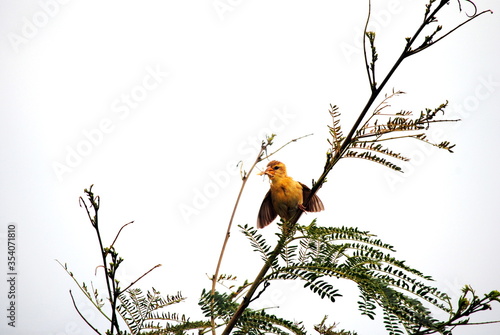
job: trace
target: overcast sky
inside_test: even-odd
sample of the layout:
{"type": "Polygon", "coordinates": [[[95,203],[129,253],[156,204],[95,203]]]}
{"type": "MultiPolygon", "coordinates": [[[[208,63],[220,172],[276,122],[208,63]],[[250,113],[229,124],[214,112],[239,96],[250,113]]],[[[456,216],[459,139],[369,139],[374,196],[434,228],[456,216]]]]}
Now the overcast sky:
{"type": "MultiPolygon", "coordinates": [[[[221,0],[195,1],[99,1],[25,0],[5,3],[0,13],[0,79],[1,199],[0,223],[1,269],[6,274],[7,225],[17,225],[17,328],[11,328],[2,314],[1,334],[87,334],[91,332],[75,312],[67,290],[72,289],[82,309],[95,324],[105,325],[55,260],[66,263],[78,279],[103,289],[102,272],[93,273],[100,261],[96,236],[77,199],[90,184],[101,197],[101,221],[104,243],[109,245],[122,224],[135,221],[123,231],[115,247],[125,259],[119,273],[123,283],[129,283],[157,264],[164,264],[136,284],[145,290],[153,286],[166,295],[182,291],[189,300],[176,310],[200,317],[197,302],[202,289],[211,287],[207,276],[213,274],[227,225],[241,182],[237,166],[238,161],[248,170],[265,135],[276,132],[275,149],[294,138],[313,134],[283,149],[273,157],[287,164],[289,175],[308,185],[321,174],[328,145],[329,104],[339,105],[345,134],[370,95],[360,46],[367,5],[365,1],[316,1],[312,2],[221,0]]],[[[403,175],[368,161],[344,159],[337,165],[318,194],[327,208],[323,213],[302,215],[302,224],[318,217],[318,225],[359,227],[368,230],[398,250],[395,256],[436,279],[435,285],[456,299],[465,283],[473,286],[479,295],[500,288],[500,256],[498,206],[500,183],[498,176],[499,153],[500,57],[500,4],[491,0],[476,2],[480,10],[491,8],[495,13],[482,16],[429,49],[406,60],[386,87],[408,93],[391,101],[394,111],[431,109],[449,100],[448,117],[463,120],[459,123],[439,125],[431,137],[457,144],[453,154],[409,141],[394,145],[413,160],[403,165],[403,175]]],[[[345,296],[332,305],[294,283],[273,284],[253,307],[281,306],[275,312],[290,319],[303,320],[309,330],[327,314],[343,328],[363,334],[385,334],[382,323],[359,316],[353,284],[337,281],[345,296]]],[[[379,81],[386,73],[421,20],[424,9],[423,1],[373,1],[371,29],[377,31],[379,81]]],[[[267,180],[253,174],[246,185],[221,271],[252,281],[262,264],[235,225],[255,225],[258,208],[269,186],[267,180]]],[[[460,14],[455,0],[442,11],[444,31],[467,16],[460,14]]],[[[500,324],[457,329],[459,335],[492,335],[500,333],[500,324]]],[[[6,279],[0,280],[0,311],[8,307],[6,279]]],[[[473,321],[500,320],[499,305],[473,321]]],[[[266,238],[273,239],[278,227],[274,224],[262,231],[266,238]]],[[[472,8],[464,3],[464,10],[471,14],[472,8]]]]}

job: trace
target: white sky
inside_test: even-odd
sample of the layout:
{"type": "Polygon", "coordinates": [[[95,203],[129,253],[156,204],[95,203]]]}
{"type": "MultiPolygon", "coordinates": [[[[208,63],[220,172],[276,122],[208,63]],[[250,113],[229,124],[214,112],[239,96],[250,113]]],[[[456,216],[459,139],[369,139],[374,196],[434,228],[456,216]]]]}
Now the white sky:
{"type": "MultiPolygon", "coordinates": [[[[264,134],[277,132],[275,148],[301,135],[315,133],[279,152],[274,158],[285,162],[292,177],[308,184],[321,173],[327,148],[329,103],[339,105],[345,134],[367,99],[369,91],[359,46],[366,8],[366,2],[316,1],[312,3],[281,1],[107,1],[25,1],[3,4],[0,16],[1,111],[0,136],[2,144],[0,234],[2,272],[6,272],[5,250],[8,222],[18,224],[18,314],[16,330],[8,327],[2,315],[1,334],[84,334],[91,333],[71,305],[68,290],[72,289],[83,309],[97,325],[101,320],[84,301],[78,289],[54,259],[66,263],[79,279],[102,287],[102,273],[93,274],[99,260],[95,235],[78,200],[84,188],[95,183],[94,191],[102,197],[101,222],[105,243],[110,244],[117,230],[132,219],[136,222],[124,229],[116,247],[126,260],[119,275],[127,284],[158,263],[164,264],[137,284],[145,290],[153,286],[166,295],[182,291],[190,300],[176,310],[198,316],[197,300],[202,289],[210,286],[207,275],[213,274],[229,217],[241,183],[234,165],[241,160],[248,169],[264,134]],[[230,7],[224,13],[213,6],[222,3],[230,7]]],[[[407,60],[387,86],[409,93],[393,101],[394,107],[417,111],[450,100],[449,115],[463,120],[460,124],[443,125],[435,136],[458,144],[453,155],[411,142],[399,147],[414,160],[405,166],[405,174],[396,174],[376,164],[358,160],[344,160],[333,170],[319,195],[327,208],[324,213],[303,215],[302,222],[317,217],[321,226],[355,226],[374,233],[398,249],[397,257],[436,279],[438,287],[456,298],[462,285],[471,284],[480,295],[500,287],[498,191],[500,76],[499,3],[492,1],[477,1],[479,9],[492,9],[496,14],[483,16],[426,51],[407,60]]],[[[348,283],[338,282],[346,296],[333,305],[295,284],[273,284],[258,303],[262,306],[281,306],[275,313],[304,322],[309,330],[327,314],[342,327],[363,334],[385,334],[381,324],[360,316],[356,306],[357,294],[348,283]]],[[[411,34],[422,17],[423,1],[373,1],[373,28],[378,33],[379,81],[402,49],[405,37],[411,34]]],[[[260,260],[236,228],[236,224],[255,224],[257,212],[269,184],[253,175],[242,198],[222,271],[252,280],[260,269],[260,260]]],[[[499,334],[499,324],[459,329],[455,334],[499,334]]],[[[500,305],[474,321],[500,319],[500,305]]],[[[458,14],[455,0],[443,13],[449,21],[458,14]]],[[[6,280],[0,280],[1,309],[5,311],[6,280]]],[[[278,229],[274,225],[261,232],[271,240],[278,229]]]]}

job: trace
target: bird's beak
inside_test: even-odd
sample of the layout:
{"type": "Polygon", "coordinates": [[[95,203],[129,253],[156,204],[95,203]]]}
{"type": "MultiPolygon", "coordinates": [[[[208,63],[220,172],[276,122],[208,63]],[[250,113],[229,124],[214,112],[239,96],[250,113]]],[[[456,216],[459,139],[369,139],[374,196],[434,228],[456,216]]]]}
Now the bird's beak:
{"type": "Polygon", "coordinates": [[[272,177],[274,174],[274,170],[270,167],[269,167],[264,171],[262,171],[257,174],[260,175],[266,175],[270,177],[272,177]]]}

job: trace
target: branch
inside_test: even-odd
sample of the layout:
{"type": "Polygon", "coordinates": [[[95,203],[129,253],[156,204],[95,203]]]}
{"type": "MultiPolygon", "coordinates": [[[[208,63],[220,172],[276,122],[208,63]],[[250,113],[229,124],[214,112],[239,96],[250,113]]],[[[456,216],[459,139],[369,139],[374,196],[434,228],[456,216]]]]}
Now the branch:
{"type": "Polygon", "coordinates": [[[101,335],[101,333],[96,328],[91,325],[89,321],[85,318],[79,310],[77,306],[73,296],[71,290],[69,290],[70,295],[74,306],[77,312],[80,316],[90,328],[92,328],[97,334],[101,335]]]}
{"type": "MultiPolygon", "coordinates": [[[[332,157],[328,157],[327,161],[324,168],[324,171],[313,186],[311,190],[309,198],[305,202],[307,203],[311,197],[315,194],[326,180],[327,176],[331,170],[347,151],[351,144],[356,133],[372,105],[392,76],[396,71],[404,60],[414,54],[416,52],[412,52],[411,48],[415,41],[422,32],[426,26],[435,21],[436,15],[449,1],[441,0],[435,9],[430,14],[430,6],[432,2],[427,6],[424,20],[411,38],[407,38],[407,42],[398,59],[386,75],[381,84],[373,89],[369,98],[365,106],[352,127],[342,144],[339,151],[332,157]]],[[[366,34],[366,26],[365,28],[364,34],[366,34]]]]}
{"type": "MultiPolygon", "coordinates": [[[[370,89],[373,91],[376,87],[375,76],[374,67],[373,65],[372,72],[371,74],[370,71],[370,67],[368,61],[366,49],[366,43],[367,29],[371,15],[371,0],[369,0],[368,3],[368,13],[364,29],[363,38],[363,46],[364,60],[368,78],[370,86],[370,89]]],[[[372,61],[373,63],[373,58],[372,61]]]]}
{"type": "Polygon", "coordinates": [[[57,260],[55,261],[59,263],[59,264],[68,274],[75,282],[82,292],[91,302],[97,309],[107,320],[111,322],[111,320],[104,312],[98,304],[98,302],[93,300],[88,292],[82,286],[77,280],[74,276],[72,272],[68,271],[67,266],[63,266],[62,263],[57,260]]]}
{"type": "MultiPolygon", "coordinates": [[[[263,141],[259,152],[256,159],[250,168],[249,172],[242,175],[242,184],[235,203],[226,232],[218,262],[216,268],[215,272],[212,278],[212,286],[211,293],[214,298],[215,295],[216,285],[219,275],[219,273],[225,251],[230,235],[232,225],[235,214],[242,194],[247,181],[250,174],[254,168],[262,159],[262,154],[264,153],[268,146],[272,144],[272,141],[275,135],[273,134],[267,138],[267,142],[263,141]]],[[[211,314],[211,318],[212,334],[216,335],[215,316],[213,312],[211,314]]]]}
{"type": "Polygon", "coordinates": [[[130,224],[134,223],[134,221],[131,221],[127,223],[121,227],[112,243],[110,247],[108,248],[111,249],[113,247],[119,236],[123,228],[130,224]]]}
{"type": "Polygon", "coordinates": [[[141,279],[149,273],[155,269],[161,266],[162,266],[162,264],[158,264],[146,272],[134,281],[128,285],[125,289],[121,290],[118,294],[119,295],[126,291],[130,288],[141,279]]]}
{"type": "Polygon", "coordinates": [[[312,133],[310,134],[304,135],[302,136],[291,140],[276,150],[270,154],[266,156],[261,158],[259,161],[259,162],[263,160],[267,159],[278,152],[279,151],[285,147],[293,142],[295,142],[303,138],[314,135],[312,133]]]}
{"type": "Polygon", "coordinates": [[[117,319],[116,310],[116,305],[117,293],[115,285],[114,276],[114,269],[113,273],[108,267],[106,259],[108,253],[103,246],[102,239],[100,233],[98,222],[98,212],[100,205],[100,197],[93,194],[92,190],[93,184],[89,188],[84,190],[92,207],[94,208],[94,215],[92,219],[89,209],[82,197],[79,198],[80,206],[83,204],[85,208],[90,221],[96,232],[99,244],[104,270],[105,280],[107,287],[108,292],[109,300],[111,304],[112,313],[111,320],[111,325],[110,334],[114,334],[114,330],[116,327],[117,332],[120,333],[119,326],[117,319]]]}
{"type": "MultiPolygon", "coordinates": [[[[283,247],[288,236],[284,233],[280,235],[280,239],[277,244],[275,248],[271,253],[267,261],[264,265],[252,284],[244,298],[242,302],[230,320],[227,324],[222,334],[223,335],[229,335],[241,316],[245,310],[249,305],[255,292],[262,282],[262,280],[268,271],[272,264],[276,259],[279,255],[283,247]]],[[[288,223],[295,225],[302,212],[297,210],[295,216],[288,223]]]]}
{"type": "MultiPolygon", "coordinates": [[[[454,28],[433,42],[431,40],[429,43],[425,43],[416,49],[408,52],[408,56],[410,56],[424,50],[430,46],[435,44],[449,35],[464,25],[473,20],[481,15],[482,15],[489,12],[489,13],[493,14],[493,10],[486,10],[479,13],[476,13],[467,20],[458,25],[454,28]]],[[[477,12],[477,8],[476,11],[477,12]]]]}
{"type": "Polygon", "coordinates": [[[257,295],[257,296],[251,299],[250,302],[252,302],[260,297],[262,294],[270,285],[269,281],[265,281],[264,283],[264,287],[263,288],[257,295]]]}

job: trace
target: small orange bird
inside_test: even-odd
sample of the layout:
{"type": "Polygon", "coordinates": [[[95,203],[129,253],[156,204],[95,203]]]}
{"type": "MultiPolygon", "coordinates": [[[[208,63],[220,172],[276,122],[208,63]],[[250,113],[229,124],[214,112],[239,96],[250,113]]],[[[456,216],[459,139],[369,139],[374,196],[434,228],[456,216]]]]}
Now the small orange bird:
{"type": "Polygon", "coordinates": [[[273,160],[269,162],[265,171],[258,173],[258,175],[267,175],[271,182],[270,189],[266,195],[261,205],[258,216],[257,223],[257,228],[263,228],[270,224],[278,215],[285,220],[290,220],[296,211],[298,209],[311,212],[318,212],[324,210],[323,202],[315,194],[305,207],[302,202],[309,197],[311,190],[305,185],[296,181],[287,175],[286,166],[281,162],[273,160]]]}

